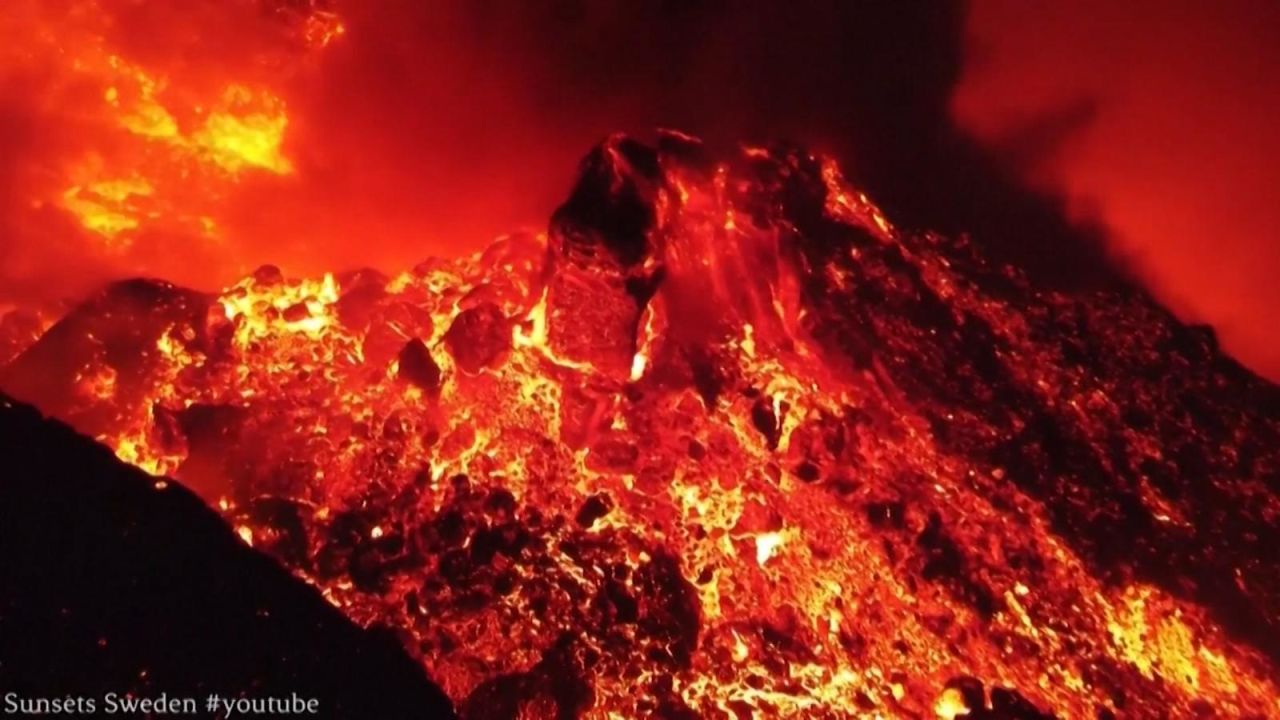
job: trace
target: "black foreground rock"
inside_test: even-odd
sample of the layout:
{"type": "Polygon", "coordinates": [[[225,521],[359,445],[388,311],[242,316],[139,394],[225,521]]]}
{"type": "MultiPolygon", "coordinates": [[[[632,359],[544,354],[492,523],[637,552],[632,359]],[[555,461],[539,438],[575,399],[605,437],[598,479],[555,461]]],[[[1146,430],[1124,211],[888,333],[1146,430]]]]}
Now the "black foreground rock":
{"type": "Polygon", "coordinates": [[[95,698],[100,713],[105,693],[195,698],[202,711],[209,693],[256,698],[297,696],[319,700],[319,718],[455,718],[451,704],[389,633],[362,630],[274,562],[242,544],[220,518],[193,494],[172,482],[158,490],[155,479],[116,460],[108,450],[0,394],[0,672],[0,691],[26,698],[80,696],[95,698]]]}

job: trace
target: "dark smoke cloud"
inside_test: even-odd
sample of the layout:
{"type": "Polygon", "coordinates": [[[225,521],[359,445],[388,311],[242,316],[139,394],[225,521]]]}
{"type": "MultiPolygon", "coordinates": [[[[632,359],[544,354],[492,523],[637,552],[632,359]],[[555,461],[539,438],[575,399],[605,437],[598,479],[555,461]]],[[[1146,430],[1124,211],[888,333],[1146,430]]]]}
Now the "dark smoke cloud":
{"type": "Polygon", "coordinates": [[[657,126],[681,128],[720,145],[787,139],[844,157],[853,175],[904,224],[952,232],[972,231],[1000,254],[1056,281],[1088,284],[1111,278],[1097,233],[1068,223],[1053,196],[1026,188],[950,122],[949,99],[961,67],[965,7],[958,3],[920,2],[882,3],[820,2],[781,3],[683,2],[424,3],[386,0],[343,5],[351,33],[299,92],[308,126],[294,138],[320,188],[309,187],[286,217],[313,212],[312,194],[325,194],[348,213],[323,224],[338,235],[321,241],[320,257],[402,263],[425,251],[457,252],[517,223],[539,225],[565,192],[583,150],[613,130],[647,133],[657,126]],[[376,234],[373,244],[353,245],[344,237],[376,234]]]}
{"type": "MultiPolygon", "coordinates": [[[[288,151],[298,171],[290,179],[262,178],[229,200],[222,217],[228,239],[219,256],[193,263],[190,251],[156,241],[146,263],[132,268],[211,288],[264,261],[307,273],[366,265],[394,271],[434,254],[451,255],[480,249],[492,236],[521,227],[541,228],[572,182],[578,160],[593,143],[615,130],[646,134],[656,127],[683,128],[717,145],[787,139],[833,153],[900,225],[970,233],[997,258],[1024,266],[1038,281],[1069,289],[1118,283],[1127,275],[1105,232],[1114,222],[1104,202],[1085,213],[1057,168],[1114,109],[1107,93],[1085,81],[1041,93],[1039,77],[1052,77],[1055,67],[1131,62],[1111,50],[1126,34],[1078,35],[1037,73],[1018,75],[973,102],[956,123],[955,92],[992,67],[1007,68],[1024,61],[1019,48],[1008,54],[1000,39],[1027,32],[1025,3],[906,1],[888,3],[841,0],[788,2],[557,0],[541,3],[447,0],[337,0],[335,8],[346,22],[347,35],[307,61],[293,64],[265,52],[278,38],[256,1],[257,17],[192,13],[209,3],[118,3],[117,40],[142,60],[210,84],[234,72],[272,80],[290,104],[288,151]],[[1026,96],[1046,101],[1029,109],[1009,102],[1026,96]]],[[[1070,4],[1045,15],[1044,34],[1067,16],[1091,17],[1090,9],[1070,4]]],[[[1181,3],[1187,24],[1198,14],[1191,3],[1181,3]]],[[[22,101],[5,93],[0,106],[22,101]]],[[[275,0],[274,7],[305,3],[275,0]]]]}
{"type": "Polygon", "coordinates": [[[1153,293],[1186,320],[1213,324],[1227,350],[1264,375],[1280,380],[1280,342],[1273,333],[1280,292],[1274,276],[1280,268],[1280,161],[1280,97],[1273,82],[1280,64],[1280,4],[1267,0],[1233,0],[1211,4],[1194,0],[1147,0],[1119,3],[1091,0],[1053,5],[1004,0],[977,0],[968,18],[966,43],[970,50],[965,72],[955,94],[954,111],[962,126],[993,147],[1025,183],[1054,190],[1066,198],[1067,217],[1077,222],[1091,219],[1106,226],[1111,254],[1121,258],[1153,293]]]}
{"type": "MultiPolygon", "coordinates": [[[[955,132],[948,118],[948,98],[959,73],[965,8],[954,2],[871,2],[736,3],[723,0],[642,3],[576,0],[533,3],[391,0],[355,0],[335,5],[349,30],[342,39],[298,67],[281,68],[277,85],[291,106],[288,148],[298,173],[285,181],[262,181],[232,199],[220,219],[227,230],[223,256],[192,263],[190,243],[155,241],[153,253],[135,269],[211,287],[260,262],[275,262],[300,273],[367,264],[395,270],[429,255],[478,250],[490,237],[518,226],[541,227],[572,182],[578,160],[592,144],[614,130],[647,134],[655,127],[679,127],[719,145],[787,139],[836,153],[901,223],[950,231],[969,230],[1027,263],[1058,271],[1073,248],[1082,247],[1073,278],[1098,274],[1093,239],[1073,239],[1053,204],[1015,184],[979,150],[955,132]],[[1025,251],[1024,236],[1042,238],[1053,260],[1025,251]]],[[[176,82],[198,88],[228,78],[269,77],[273,65],[259,61],[272,37],[267,26],[243,10],[217,15],[208,4],[104,3],[115,12],[111,38],[126,56],[173,74],[176,82]]],[[[6,105],[22,107],[21,96],[3,98],[6,105]]]]}
{"type": "MultiPolygon", "coordinates": [[[[853,67],[872,33],[846,4],[828,3],[799,8],[763,3],[745,8],[724,2],[690,3],[557,2],[553,3],[421,3],[387,1],[344,5],[351,33],[324,58],[324,65],[299,92],[307,124],[295,142],[325,194],[351,209],[348,233],[364,233],[370,216],[378,217],[376,247],[403,262],[424,251],[451,252],[474,247],[515,224],[540,225],[566,193],[584,151],[608,133],[620,130],[645,134],[657,126],[678,127],[722,143],[787,136],[827,146],[851,146],[845,126],[860,95],[878,96],[891,81],[853,67]]],[[[904,16],[879,24],[903,28],[921,19],[904,16]]],[[[901,61],[879,72],[902,78],[901,61]]],[[[342,237],[330,243],[341,253],[342,237]]],[[[308,212],[305,196],[297,210],[308,212]]],[[[936,70],[915,73],[920,80],[936,70]]]]}

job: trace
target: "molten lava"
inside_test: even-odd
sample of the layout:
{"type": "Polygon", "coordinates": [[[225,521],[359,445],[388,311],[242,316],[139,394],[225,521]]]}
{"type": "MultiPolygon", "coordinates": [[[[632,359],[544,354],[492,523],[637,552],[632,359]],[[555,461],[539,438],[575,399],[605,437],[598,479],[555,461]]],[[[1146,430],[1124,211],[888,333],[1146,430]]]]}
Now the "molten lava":
{"type": "MultiPolygon", "coordinates": [[[[612,137],[585,158],[580,181],[542,236],[509,235],[473,257],[429,261],[392,278],[367,270],[297,280],[267,266],[215,296],[141,279],[114,285],[49,328],[27,328],[34,343],[0,372],[0,386],[98,438],[124,460],[198,489],[248,543],[273,556],[361,624],[389,626],[470,718],[1065,717],[1275,716],[1280,572],[1268,554],[1280,537],[1280,428],[1274,389],[1218,355],[1209,335],[1181,325],[1139,293],[1073,297],[1036,291],[1013,270],[989,266],[964,241],[900,231],[826,159],[785,147],[751,148],[728,160],[707,157],[696,139],[663,132],[656,147],[612,137]]],[[[214,157],[288,170],[265,144],[203,143],[199,131],[174,143],[214,157]]],[[[214,127],[273,127],[269,114],[214,127]]],[[[128,183],[95,196],[146,197],[128,183]]]]}

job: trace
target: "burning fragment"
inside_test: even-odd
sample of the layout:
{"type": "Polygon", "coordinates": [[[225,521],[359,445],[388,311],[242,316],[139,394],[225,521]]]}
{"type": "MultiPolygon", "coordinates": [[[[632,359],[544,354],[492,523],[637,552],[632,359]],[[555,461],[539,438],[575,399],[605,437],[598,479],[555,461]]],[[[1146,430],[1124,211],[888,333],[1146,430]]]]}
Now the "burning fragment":
{"type": "Polygon", "coordinates": [[[762,567],[775,555],[777,551],[784,543],[784,537],[782,533],[778,532],[771,532],[758,535],[755,540],[756,552],[756,563],[762,567]]]}
{"type": "Polygon", "coordinates": [[[509,350],[511,342],[511,324],[498,307],[491,303],[483,303],[459,313],[444,336],[444,342],[460,368],[470,374],[475,374],[487,367],[495,367],[509,350]]]}

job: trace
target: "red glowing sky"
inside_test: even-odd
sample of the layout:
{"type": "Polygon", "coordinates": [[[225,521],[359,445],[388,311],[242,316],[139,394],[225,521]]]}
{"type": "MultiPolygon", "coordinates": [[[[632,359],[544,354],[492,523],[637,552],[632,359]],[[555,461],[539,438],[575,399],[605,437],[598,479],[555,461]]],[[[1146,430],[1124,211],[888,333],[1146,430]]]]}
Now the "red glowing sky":
{"type": "Polygon", "coordinates": [[[1267,0],[1222,2],[1114,2],[1087,0],[1059,4],[996,0],[977,0],[967,22],[968,64],[952,105],[961,124],[990,143],[1017,142],[1018,129],[1047,116],[1087,106],[1085,117],[1061,134],[1061,145],[1045,157],[1022,159],[1026,178],[1064,190],[1074,215],[1100,220],[1109,232],[1112,252],[1129,265],[1158,297],[1185,320],[1213,324],[1227,350],[1264,375],[1280,380],[1280,340],[1273,331],[1280,306],[1280,135],[1280,97],[1274,79],[1280,68],[1280,4],[1267,0]]]}
{"type": "Polygon", "coordinates": [[[369,265],[393,272],[433,255],[476,250],[496,234],[521,227],[540,229],[569,186],[579,157],[608,131],[679,127],[720,143],[789,137],[838,154],[886,207],[900,224],[1003,233],[1022,243],[1021,258],[1076,256],[1075,268],[1111,263],[1133,274],[1185,320],[1214,324],[1228,351],[1264,375],[1280,380],[1280,340],[1271,337],[1271,316],[1280,306],[1280,245],[1273,237],[1280,220],[1280,141],[1273,129],[1280,107],[1271,79],[1280,68],[1280,5],[1271,0],[1026,3],[1016,0],[872,5],[814,0],[787,4],[583,2],[509,5],[383,0],[336,2],[348,32],[329,46],[298,61],[271,50],[280,38],[261,18],[262,0],[195,0],[177,5],[119,0],[13,0],[0,37],[13,52],[0,52],[0,150],[9,158],[0,175],[0,304],[77,297],[111,276],[146,274],[211,289],[264,262],[301,274],[369,265]],[[286,177],[248,173],[237,188],[222,188],[215,204],[222,236],[214,243],[169,231],[141,235],[132,247],[103,254],[76,224],[27,196],[36,185],[58,198],[57,170],[90,150],[116,151],[119,141],[84,104],[101,101],[103,87],[67,76],[66,56],[22,52],[40,26],[57,33],[87,7],[106,18],[98,23],[111,50],[169,79],[167,93],[193,93],[229,80],[270,85],[289,107],[284,149],[295,171],[286,177]],[[1069,218],[1102,227],[1105,253],[1075,252],[1018,223],[1026,214],[985,218],[1006,204],[996,181],[981,205],[965,199],[995,173],[1064,198],[1069,218]],[[946,155],[951,139],[976,137],[978,153],[946,155]]]}

